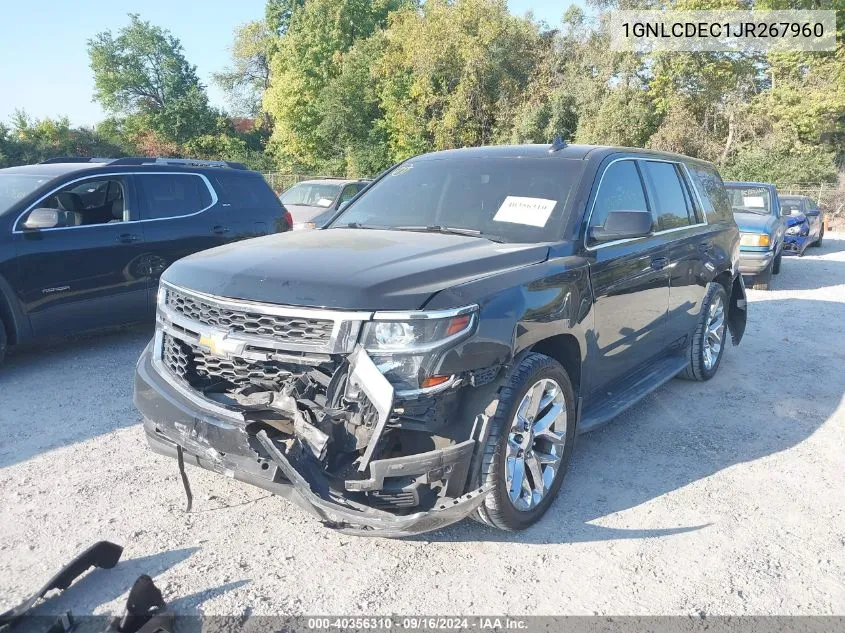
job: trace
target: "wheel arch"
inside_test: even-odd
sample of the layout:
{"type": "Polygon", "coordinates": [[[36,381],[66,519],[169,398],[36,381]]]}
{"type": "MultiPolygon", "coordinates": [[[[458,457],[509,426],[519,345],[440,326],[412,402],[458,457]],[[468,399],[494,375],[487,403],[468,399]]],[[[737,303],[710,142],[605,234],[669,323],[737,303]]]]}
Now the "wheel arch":
{"type": "Polygon", "coordinates": [[[572,334],[564,333],[540,340],[531,347],[530,351],[551,357],[563,366],[569,377],[576,395],[580,394],[583,358],[580,344],[577,338],[572,334]]]}
{"type": "Polygon", "coordinates": [[[13,290],[11,286],[1,274],[0,277],[0,318],[5,329],[7,340],[9,345],[16,344],[23,342],[29,337],[30,331],[28,321],[25,316],[21,311],[13,290]]]}

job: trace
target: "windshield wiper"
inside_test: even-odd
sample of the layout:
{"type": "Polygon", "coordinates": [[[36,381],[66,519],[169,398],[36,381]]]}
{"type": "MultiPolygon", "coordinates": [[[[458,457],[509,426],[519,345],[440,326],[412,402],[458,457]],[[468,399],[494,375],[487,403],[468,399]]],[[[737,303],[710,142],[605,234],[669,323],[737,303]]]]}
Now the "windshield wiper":
{"type": "Polygon", "coordinates": [[[440,225],[431,225],[429,226],[403,226],[391,227],[392,230],[428,232],[459,235],[475,237],[480,237],[494,242],[501,243],[505,241],[500,238],[488,235],[479,230],[457,227],[451,227],[440,225]]]}
{"type": "Polygon", "coordinates": [[[326,228],[340,228],[363,229],[369,229],[374,230],[380,228],[380,227],[367,226],[357,222],[349,222],[351,223],[337,225],[333,225],[326,228]]]}

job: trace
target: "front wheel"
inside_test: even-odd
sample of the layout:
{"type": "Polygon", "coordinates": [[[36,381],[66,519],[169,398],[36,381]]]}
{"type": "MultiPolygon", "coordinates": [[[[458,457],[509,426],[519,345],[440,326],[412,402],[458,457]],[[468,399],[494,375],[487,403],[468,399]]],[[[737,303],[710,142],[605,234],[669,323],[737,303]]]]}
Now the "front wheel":
{"type": "Polygon", "coordinates": [[[571,457],[574,442],[576,417],[574,392],[565,369],[554,359],[538,353],[529,353],[513,369],[499,393],[499,403],[494,417],[491,421],[491,431],[486,444],[479,477],[481,483],[491,485],[492,489],[477,513],[476,519],[504,530],[525,529],[539,520],[547,510],[558,493],[571,457]]]}
{"type": "Polygon", "coordinates": [[[706,381],[713,377],[718,369],[724,352],[727,333],[727,313],[728,299],[726,291],[721,284],[713,282],[709,286],[703,302],[702,309],[696,329],[688,345],[687,352],[690,361],[679,377],[689,380],[706,381]]]}
{"type": "Polygon", "coordinates": [[[824,228],[823,226],[820,230],[819,237],[811,246],[816,247],[820,247],[822,246],[822,242],[824,235],[824,228]]]}
{"type": "Polygon", "coordinates": [[[774,261],[762,272],[754,277],[752,288],[755,290],[769,290],[770,288],[773,272],[774,261]]]}

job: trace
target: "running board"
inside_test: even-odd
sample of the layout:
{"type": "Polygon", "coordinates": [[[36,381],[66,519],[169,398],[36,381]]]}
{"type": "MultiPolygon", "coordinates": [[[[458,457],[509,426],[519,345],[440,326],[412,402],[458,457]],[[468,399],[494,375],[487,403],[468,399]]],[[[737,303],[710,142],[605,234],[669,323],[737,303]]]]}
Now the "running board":
{"type": "Polygon", "coordinates": [[[644,370],[637,370],[631,377],[630,381],[620,385],[617,389],[596,405],[585,408],[579,421],[577,429],[579,434],[589,432],[606,424],[622,412],[673,378],[685,368],[689,361],[685,358],[673,356],[662,359],[644,370]]]}

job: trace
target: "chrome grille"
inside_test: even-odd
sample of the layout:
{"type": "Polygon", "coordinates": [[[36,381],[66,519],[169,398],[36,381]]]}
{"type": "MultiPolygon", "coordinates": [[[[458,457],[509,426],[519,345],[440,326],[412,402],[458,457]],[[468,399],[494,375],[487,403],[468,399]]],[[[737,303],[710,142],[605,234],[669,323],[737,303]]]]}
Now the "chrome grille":
{"type": "Polygon", "coordinates": [[[333,320],[284,316],[239,310],[216,305],[201,298],[183,293],[173,288],[167,288],[166,307],[192,321],[208,326],[226,329],[231,332],[270,338],[280,343],[311,344],[328,344],[331,340],[334,324],[333,320]]]}
{"type": "Polygon", "coordinates": [[[164,335],[163,348],[163,361],[170,371],[195,387],[198,382],[207,381],[214,382],[222,380],[236,386],[242,386],[248,384],[263,384],[278,383],[291,377],[292,373],[285,363],[277,361],[254,361],[241,358],[224,358],[212,355],[201,348],[168,335],[164,335]]]}

